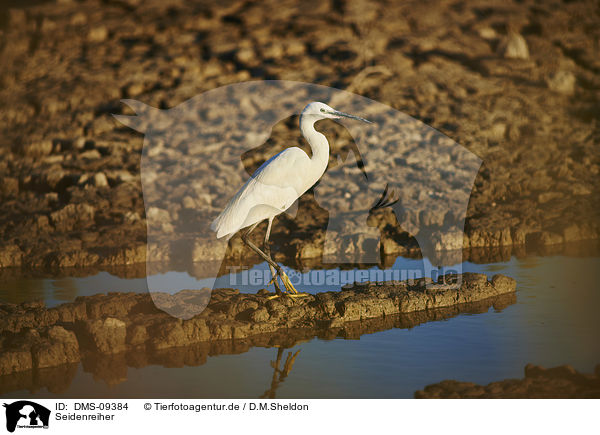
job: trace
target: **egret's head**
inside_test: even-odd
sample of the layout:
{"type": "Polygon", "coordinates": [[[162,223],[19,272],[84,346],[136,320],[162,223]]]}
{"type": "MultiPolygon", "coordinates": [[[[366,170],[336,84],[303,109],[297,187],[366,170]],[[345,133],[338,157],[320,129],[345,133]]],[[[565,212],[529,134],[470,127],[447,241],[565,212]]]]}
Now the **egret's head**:
{"type": "Polygon", "coordinates": [[[310,115],[314,116],[318,119],[335,119],[348,118],[362,121],[368,123],[372,122],[363,118],[345,113],[339,111],[332,108],[326,104],[321,102],[311,102],[303,109],[302,115],[310,115]]]}

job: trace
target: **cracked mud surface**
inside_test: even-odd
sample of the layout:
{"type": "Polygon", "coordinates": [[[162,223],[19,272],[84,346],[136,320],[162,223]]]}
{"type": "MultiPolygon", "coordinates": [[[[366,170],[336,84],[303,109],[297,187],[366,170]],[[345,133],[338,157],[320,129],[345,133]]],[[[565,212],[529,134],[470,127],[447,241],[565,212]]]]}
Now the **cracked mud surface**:
{"type": "MultiPolygon", "coordinates": [[[[0,267],[102,267],[145,262],[148,218],[142,197],[140,163],[143,137],[113,120],[111,113],[132,114],[119,102],[121,98],[133,98],[160,109],[172,108],[205,91],[241,81],[269,79],[302,81],[336,87],[363,95],[425,122],[483,159],[469,203],[463,244],[466,248],[553,245],[598,237],[599,105],[598,11],[593,2],[544,3],[475,1],[380,2],[278,2],[273,5],[231,1],[192,5],[182,1],[86,1],[74,3],[45,3],[23,8],[1,10],[0,120],[0,267]]],[[[284,215],[274,227],[273,242],[290,248],[290,259],[315,259],[326,251],[324,231],[328,214],[315,200],[312,190],[299,201],[300,220],[284,215]]],[[[214,192],[193,189],[152,211],[153,216],[178,231],[195,213],[216,212],[223,204],[214,192]]],[[[419,246],[398,217],[386,210],[370,217],[372,226],[381,232],[381,250],[390,255],[418,255],[419,246]]],[[[248,172],[282,147],[300,142],[294,118],[275,127],[268,145],[244,157],[248,172]]],[[[207,234],[190,234],[192,246],[183,250],[195,254],[194,260],[208,260],[215,256],[207,234]]],[[[345,129],[326,124],[324,131],[342,150],[352,145],[345,129]]],[[[413,155],[397,154],[389,170],[400,173],[414,168],[413,155]]],[[[234,237],[226,256],[233,258],[248,254],[234,237]]],[[[163,260],[170,260],[176,247],[151,246],[163,260]]],[[[440,224],[438,216],[420,216],[433,232],[440,224]]],[[[455,239],[440,242],[443,249],[462,245],[455,239]]],[[[205,177],[213,177],[219,165],[207,165],[205,177]]]]}

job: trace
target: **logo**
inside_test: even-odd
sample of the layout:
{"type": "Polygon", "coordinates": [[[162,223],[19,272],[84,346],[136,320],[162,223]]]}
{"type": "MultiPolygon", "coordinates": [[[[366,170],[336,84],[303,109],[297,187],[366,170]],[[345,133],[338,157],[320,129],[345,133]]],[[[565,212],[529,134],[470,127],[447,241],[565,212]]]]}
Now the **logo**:
{"type": "Polygon", "coordinates": [[[6,427],[9,432],[14,432],[16,428],[48,428],[50,415],[50,410],[34,402],[24,400],[2,405],[6,408],[6,427]]]}
{"type": "MultiPolygon", "coordinates": [[[[399,255],[418,248],[423,256],[421,277],[426,277],[435,286],[441,274],[461,272],[465,218],[475,178],[481,165],[480,158],[433,128],[391,107],[359,95],[315,84],[273,80],[229,84],[198,95],[169,109],[159,109],[134,100],[124,100],[129,114],[114,114],[116,120],[144,135],[141,163],[141,182],[146,216],[148,249],[146,255],[148,289],[157,307],[173,316],[187,319],[201,313],[210,299],[210,288],[228,287],[237,278],[223,272],[233,268],[240,271],[255,265],[241,256],[238,240],[230,239],[237,231],[284,213],[290,215],[281,219],[313,222],[313,226],[279,234],[294,258],[312,261],[316,269],[334,272],[383,264],[382,255],[399,255]],[[192,290],[187,281],[168,283],[159,276],[165,260],[192,266],[203,282],[192,290]],[[195,297],[165,297],[166,285],[172,295],[186,288],[194,291],[195,297]],[[313,168],[299,173],[296,160],[313,168]],[[236,197],[243,185],[255,192],[236,197]],[[371,122],[356,122],[356,116],[347,114],[359,114],[371,122]],[[320,157],[308,164],[309,156],[318,151],[320,157]],[[316,120],[324,120],[329,114],[329,124],[315,124],[316,120]],[[274,160],[278,169],[265,170],[274,160]]],[[[257,285],[275,287],[278,275],[286,287],[293,285],[288,277],[270,270],[270,274],[257,285]]],[[[274,269],[276,263],[269,253],[251,248],[274,269]]],[[[265,249],[269,249],[270,225],[264,239],[265,249]]],[[[283,226],[278,219],[273,225],[275,235],[283,226]]],[[[242,289],[251,292],[242,277],[242,289]]],[[[461,286],[458,280],[443,285],[461,286]]]]}

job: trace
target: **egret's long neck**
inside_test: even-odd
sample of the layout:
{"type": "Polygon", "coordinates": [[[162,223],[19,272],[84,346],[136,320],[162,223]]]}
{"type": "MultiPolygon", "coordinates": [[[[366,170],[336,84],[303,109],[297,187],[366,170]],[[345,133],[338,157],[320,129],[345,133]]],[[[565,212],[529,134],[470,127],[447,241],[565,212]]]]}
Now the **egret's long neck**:
{"type": "Polygon", "coordinates": [[[319,118],[313,115],[301,115],[300,120],[300,129],[303,135],[310,145],[312,152],[311,162],[313,162],[314,168],[319,177],[322,175],[326,168],[329,160],[329,144],[326,137],[315,129],[314,124],[319,118]]]}

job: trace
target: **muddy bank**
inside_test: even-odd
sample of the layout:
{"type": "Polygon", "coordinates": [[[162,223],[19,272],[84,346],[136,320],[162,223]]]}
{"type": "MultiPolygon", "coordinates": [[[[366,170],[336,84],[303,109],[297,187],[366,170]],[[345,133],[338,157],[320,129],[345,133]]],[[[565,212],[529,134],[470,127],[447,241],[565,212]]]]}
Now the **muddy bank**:
{"type": "MultiPolygon", "coordinates": [[[[600,70],[593,40],[598,37],[598,12],[593,1],[567,2],[559,8],[530,1],[482,2],[473,5],[431,1],[422,3],[318,2],[308,9],[303,2],[205,2],[198,4],[159,1],[131,2],[88,0],[80,2],[60,2],[0,11],[0,96],[5,103],[0,109],[0,266],[56,267],[121,265],[145,262],[147,249],[157,250],[164,260],[175,256],[169,242],[146,246],[146,218],[139,171],[143,138],[117,123],[109,114],[126,112],[118,100],[131,97],[160,108],[171,108],[200,93],[227,84],[260,79],[295,80],[338,87],[372,98],[426,122],[485,160],[476,179],[467,213],[466,237],[440,238],[438,248],[543,245],[598,238],[598,105],[600,89],[600,70]]],[[[299,259],[319,258],[328,217],[309,192],[299,206],[303,221],[285,217],[274,228],[273,241],[292,248],[299,259]]],[[[152,212],[177,233],[201,213],[216,212],[222,205],[219,193],[194,188],[180,197],[169,196],[152,212]]],[[[381,250],[388,254],[409,254],[420,249],[402,226],[402,217],[381,213],[370,220],[381,232],[381,250]]],[[[248,171],[285,146],[298,144],[297,124],[284,121],[273,130],[272,145],[242,159],[248,171]]],[[[185,240],[194,259],[209,260],[212,249],[208,236],[193,233],[185,240]]],[[[422,166],[413,155],[388,154],[392,173],[406,173],[422,166]]],[[[434,233],[444,218],[420,211],[415,218],[434,233]]],[[[345,147],[349,142],[344,130],[328,127],[326,132],[336,146],[345,147]]],[[[234,242],[226,255],[234,258],[246,254],[234,242]]],[[[217,177],[222,167],[207,167],[203,177],[217,177]]],[[[340,189],[351,191],[360,177],[351,177],[340,189]]],[[[429,191],[409,191],[410,196],[430,195],[429,191]]],[[[346,250],[361,249],[339,240],[346,250]]]]}
{"type": "Polygon", "coordinates": [[[268,299],[266,290],[255,294],[242,294],[232,289],[219,289],[212,292],[184,290],[175,295],[152,294],[158,305],[172,312],[179,310],[180,318],[174,318],[157,309],[150,295],[127,293],[78,297],[75,302],[48,309],[41,302],[16,305],[4,304],[0,306],[0,374],[4,375],[20,371],[45,368],[80,361],[85,353],[115,354],[140,348],[156,351],[201,343],[234,342],[248,340],[252,337],[297,334],[296,330],[306,337],[330,333],[337,336],[342,328],[347,336],[361,336],[360,327],[351,327],[351,322],[385,319],[391,316],[402,314],[401,318],[391,321],[412,325],[474,309],[470,304],[486,301],[484,305],[489,308],[502,295],[514,295],[516,284],[514,280],[502,275],[495,275],[490,282],[485,275],[468,273],[461,276],[447,275],[441,278],[438,284],[426,285],[426,280],[405,281],[395,285],[362,285],[336,292],[319,293],[294,300],[287,298],[268,299]],[[197,306],[209,302],[200,315],[190,318],[189,313],[197,311],[197,306]],[[462,277],[459,289],[451,284],[462,277]]]}
{"type": "MultiPolygon", "coordinates": [[[[197,279],[210,278],[214,277],[214,263],[194,262],[175,259],[169,262],[153,263],[137,263],[129,265],[111,266],[96,265],[84,267],[63,268],[57,267],[40,267],[36,268],[18,267],[0,268],[0,282],[5,283],[5,290],[10,292],[19,287],[19,280],[38,280],[41,286],[43,280],[59,280],[63,278],[79,278],[93,276],[101,272],[106,272],[118,278],[127,279],[145,278],[154,274],[162,274],[175,271],[184,272],[197,279]]],[[[508,246],[492,248],[476,248],[459,251],[440,252],[438,258],[433,260],[442,262],[451,260],[468,261],[477,264],[508,262],[514,257],[520,260],[533,257],[562,256],[569,257],[591,257],[600,255],[600,241],[582,241],[559,245],[540,246],[528,248],[524,246],[508,246]]],[[[298,259],[284,250],[274,255],[279,262],[296,271],[341,269],[339,270],[358,269],[370,269],[374,264],[351,264],[323,263],[321,259],[298,259]]],[[[241,267],[250,268],[264,261],[251,251],[248,256],[244,257],[244,261],[232,262],[225,261],[221,264],[219,276],[232,271],[226,267],[233,264],[239,271],[241,267]]],[[[399,258],[408,258],[421,259],[421,255],[409,256],[383,255],[379,266],[383,269],[391,269],[399,258]]],[[[21,288],[22,298],[5,298],[4,302],[18,303],[36,299],[21,288]]],[[[42,292],[42,287],[34,287],[35,291],[42,292]]]]}
{"type": "Polygon", "coordinates": [[[585,374],[578,372],[570,365],[565,365],[547,369],[533,364],[526,364],[524,371],[526,376],[522,379],[509,379],[488,384],[484,386],[473,383],[450,380],[446,380],[439,383],[430,385],[419,391],[415,392],[415,398],[600,398],[600,365],[597,365],[593,374],[585,374]]]}
{"type": "MultiPolygon", "coordinates": [[[[342,339],[355,340],[366,334],[370,334],[395,328],[411,328],[427,322],[448,319],[463,313],[477,314],[486,312],[492,307],[496,310],[501,310],[517,301],[515,293],[506,293],[476,302],[465,303],[443,308],[430,309],[416,312],[395,314],[382,317],[346,322],[341,326],[325,328],[317,328],[285,329],[270,333],[256,335],[241,339],[218,340],[162,349],[157,349],[151,346],[135,346],[117,354],[103,353],[84,347],[80,348],[81,365],[84,371],[93,374],[94,379],[102,381],[109,385],[114,385],[127,381],[128,367],[141,368],[150,365],[158,365],[164,367],[200,366],[206,363],[209,357],[219,355],[240,354],[248,351],[253,347],[265,347],[290,348],[316,337],[323,340],[342,339]]],[[[45,388],[52,393],[61,393],[67,391],[77,373],[78,363],[66,363],[55,367],[37,368],[15,372],[8,375],[0,375],[0,395],[22,390],[35,392],[45,388]]]]}

